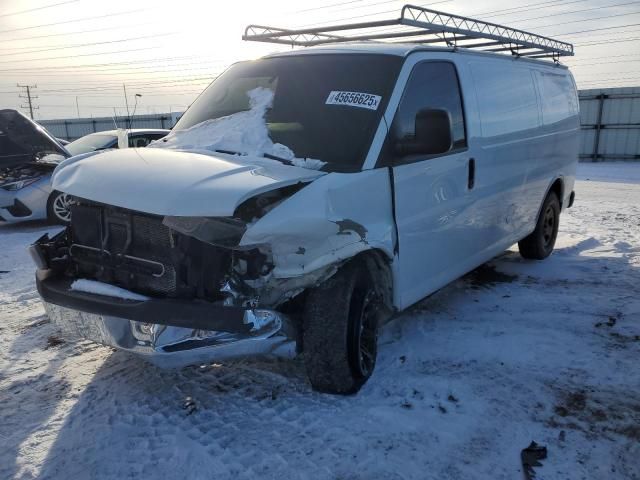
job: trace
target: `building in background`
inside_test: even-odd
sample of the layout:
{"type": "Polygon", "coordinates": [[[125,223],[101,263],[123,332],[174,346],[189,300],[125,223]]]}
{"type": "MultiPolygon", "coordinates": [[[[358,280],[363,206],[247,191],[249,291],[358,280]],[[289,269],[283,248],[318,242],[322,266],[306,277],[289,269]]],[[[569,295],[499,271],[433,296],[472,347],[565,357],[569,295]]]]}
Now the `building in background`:
{"type": "MultiPolygon", "coordinates": [[[[580,161],[619,161],[640,160],[640,87],[599,89],[583,90],[579,91],[580,101],[582,132],[581,136],[580,161]]],[[[127,117],[110,117],[57,120],[44,120],[40,122],[53,136],[67,140],[73,140],[93,132],[113,129],[117,127],[140,128],[172,128],[182,114],[174,112],[161,114],[137,115],[131,118],[130,126],[127,117]]]]}
{"type": "Polygon", "coordinates": [[[44,120],[37,121],[39,124],[46,128],[49,133],[57,138],[72,141],[84,136],[92,133],[120,128],[145,129],[169,129],[173,127],[183,113],[181,112],[174,112],[170,113],[137,115],[130,118],[125,116],[111,117],[78,118],[68,119],[44,120]]]}
{"type": "Polygon", "coordinates": [[[579,91],[580,101],[582,131],[581,140],[581,161],[617,161],[640,160],[640,87],[597,89],[583,90],[579,91]]]}

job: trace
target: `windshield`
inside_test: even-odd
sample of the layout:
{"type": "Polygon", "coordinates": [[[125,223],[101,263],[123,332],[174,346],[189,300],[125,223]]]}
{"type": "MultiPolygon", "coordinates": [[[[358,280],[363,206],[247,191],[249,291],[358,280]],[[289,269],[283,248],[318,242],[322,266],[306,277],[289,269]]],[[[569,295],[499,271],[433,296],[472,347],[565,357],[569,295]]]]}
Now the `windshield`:
{"type": "Polygon", "coordinates": [[[342,54],[338,55],[306,55],[279,57],[237,64],[231,67],[203,92],[175,126],[174,131],[186,129],[202,122],[250,110],[250,92],[260,87],[273,91],[273,101],[265,116],[271,141],[288,146],[298,158],[317,159],[327,163],[324,170],[341,171],[355,171],[361,168],[372,138],[386,106],[402,61],[401,57],[383,55],[342,54]]]}
{"type": "Polygon", "coordinates": [[[70,143],[65,147],[72,155],[76,155],[90,152],[115,146],[117,139],[117,137],[113,135],[103,134],[91,134],[80,138],[70,143]]]}

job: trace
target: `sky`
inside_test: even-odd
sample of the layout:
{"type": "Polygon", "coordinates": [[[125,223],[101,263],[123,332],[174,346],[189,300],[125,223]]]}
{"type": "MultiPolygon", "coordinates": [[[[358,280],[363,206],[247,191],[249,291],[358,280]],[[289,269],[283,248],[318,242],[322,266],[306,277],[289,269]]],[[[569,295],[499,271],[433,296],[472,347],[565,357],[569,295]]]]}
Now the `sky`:
{"type": "MultiPolygon", "coordinates": [[[[16,85],[31,85],[36,119],[95,117],[127,114],[123,85],[125,84],[130,112],[135,108],[137,114],[183,111],[218,74],[235,61],[252,59],[291,47],[241,41],[243,30],[250,23],[287,28],[397,18],[404,1],[365,0],[263,1],[245,0],[241,2],[202,0],[165,1],[161,0],[0,0],[0,108],[20,108],[27,103],[18,95],[25,95],[27,90],[16,85]]],[[[574,43],[576,55],[561,62],[570,66],[581,89],[640,85],[640,1],[618,0],[432,0],[428,2],[413,0],[414,4],[497,23],[574,43]]]]}

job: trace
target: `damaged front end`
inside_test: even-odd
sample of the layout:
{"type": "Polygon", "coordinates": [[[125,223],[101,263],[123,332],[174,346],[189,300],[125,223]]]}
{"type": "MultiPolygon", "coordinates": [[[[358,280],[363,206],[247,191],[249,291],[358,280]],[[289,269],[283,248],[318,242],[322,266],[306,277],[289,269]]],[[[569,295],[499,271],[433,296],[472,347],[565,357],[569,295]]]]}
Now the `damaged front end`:
{"type": "Polygon", "coordinates": [[[285,292],[271,293],[272,302],[263,300],[257,287],[273,270],[268,249],[238,247],[240,240],[247,227],[247,222],[240,218],[209,218],[165,217],[138,212],[76,198],[72,211],[72,224],[52,239],[45,235],[29,248],[37,268],[37,286],[49,317],[68,334],[144,355],[160,366],[180,366],[199,362],[280,351],[291,353],[291,339],[296,339],[296,327],[286,316],[275,309],[286,300],[285,292]],[[135,295],[105,294],[100,288],[86,288],[86,284],[97,286],[116,286],[135,295]],[[81,278],[84,288],[76,288],[81,278]]]}
{"type": "Polygon", "coordinates": [[[177,366],[266,353],[293,353],[294,342],[301,349],[301,313],[307,292],[332,276],[343,264],[365,250],[378,250],[391,260],[395,243],[389,178],[385,169],[348,174],[319,172],[291,166],[264,164],[258,159],[150,149],[143,152],[109,152],[84,161],[68,161],[54,174],[53,187],[74,197],[69,228],[52,238],[42,237],[30,249],[38,268],[37,286],[50,318],[69,334],[144,355],[160,366],[177,366]],[[130,175],[110,178],[120,161],[130,175]],[[173,178],[165,174],[179,159],[182,167],[173,178]]]}

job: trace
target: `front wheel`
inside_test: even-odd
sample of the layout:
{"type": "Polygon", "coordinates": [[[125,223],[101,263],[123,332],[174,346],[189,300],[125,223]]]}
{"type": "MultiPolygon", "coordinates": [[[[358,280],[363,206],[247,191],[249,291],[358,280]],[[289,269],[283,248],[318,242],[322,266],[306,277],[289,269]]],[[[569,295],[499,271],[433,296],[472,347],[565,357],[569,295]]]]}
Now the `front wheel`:
{"type": "Polygon", "coordinates": [[[522,240],[518,243],[520,254],[527,259],[536,259],[541,260],[547,258],[552,252],[554,248],[558,232],[560,215],[560,205],[558,197],[555,192],[550,192],[544,202],[534,232],[522,240]]]}
{"type": "Polygon", "coordinates": [[[47,204],[47,214],[48,220],[52,223],[67,225],[71,222],[71,211],[72,197],[66,193],[55,191],[50,195],[47,204]]]}
{"type": "Polygon", "coordinates": [[[320,392],[346,395],[356,393],[372,375],[376,363],[378,328],[380,318],[378,296],[365,262],[352,261],[323,284],[310,291],[307,298],[304,315],[304,329],[303,338],[305,365],[308,376],[313,388],[320,392]]]}

